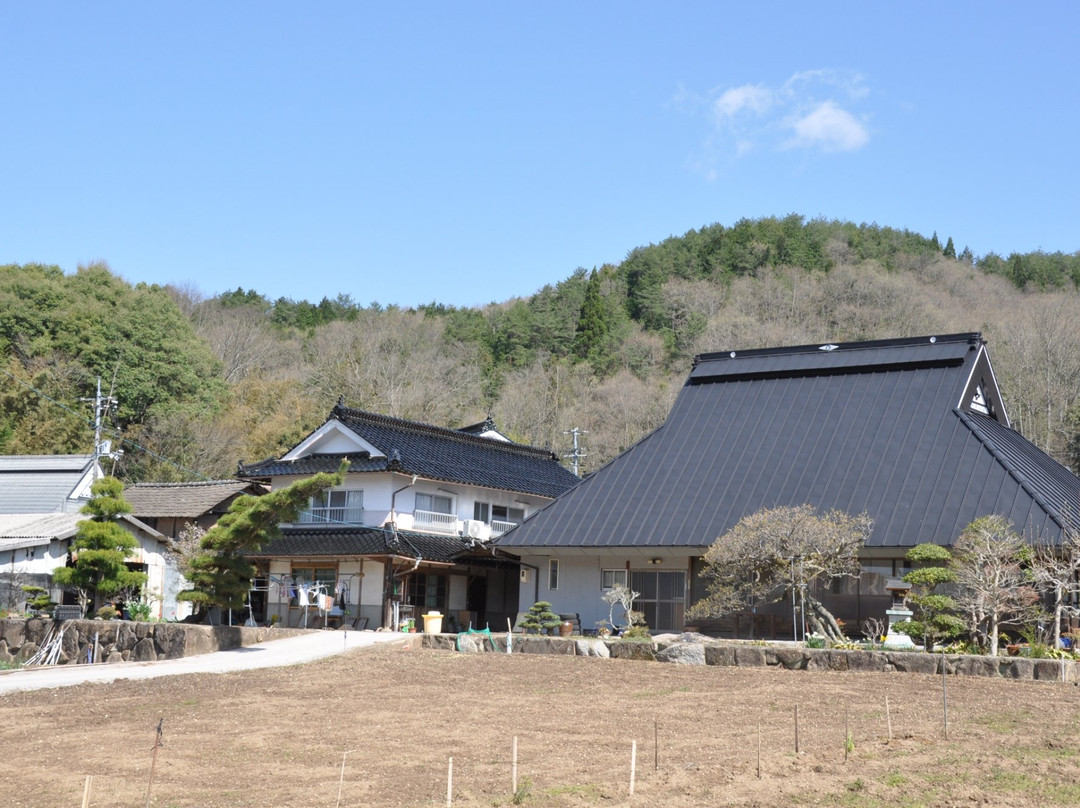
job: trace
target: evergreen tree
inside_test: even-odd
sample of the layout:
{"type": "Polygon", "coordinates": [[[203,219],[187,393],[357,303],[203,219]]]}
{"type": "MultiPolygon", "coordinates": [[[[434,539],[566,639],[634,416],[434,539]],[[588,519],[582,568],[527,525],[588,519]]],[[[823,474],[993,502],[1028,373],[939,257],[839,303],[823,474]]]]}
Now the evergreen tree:
{"type": "Polygon", "coordinates": [[[336,473],[319,473],[262,496],[242,496],[237,498],[226,513],[201,539],[200,552],[190,559],[190,579],[195,588],[179,594],[179,599],[196,603],[202,608],[218,606],[224,609],[235,609],[243,606],[256,570],[246,554],[257,550],[280,535],[280,523],[294,521],[313,496],[342,483],[349,464],[346,459],[336,473]]]}
{"type": "Polygon", "coordinates": [[[934,249],[940,251],[942,248],[936,231],[934,231],[931,240],[931,244],[934,249]]]}
{"type": "Polygon", "coordinates": [[[93,498],[80,510],[92,518],[80,522],[73,545],[75,559],[72,566],[57,569],[53,575],[54,581],[62,586],[77,588],[84,611],[91,602],[95,613],[104,603],[104,597],[142,588],[147,579],[146,574],[129,570],[124,562],[139,545],[135,537],[117,523],[118,517],[132,511],[131,505],[122,497],[123,483],[112,477],[105,477],[93,483],[91,490],[93,498]]]}
{"type": "Polygon", "coordinates": [[[931,652],[936,643],[962,634],[964,622],[956,616],[957,604],[953,598],[938,591],[938,587],[951,584],[956,580],[955,574],[948,565],[952,557],[948,549],[939,545],[926,543],[915,546],[906,555],[906,560],[920,565],[904,576],[903,580],[915,587],[908,599],[916,609],[916,616],[911,620],[896,623],[896,629],[923,643],[926,651],[931,652]]]}
{"type": "Polygon", "coordinates": [[[956,259],[957,255],[952,237],[950,236],[943,251],[943,256],[952,259],[956,259]]]}
{"type": "Polygon", "coordinates": [[[574,344],[574,353],[578,358],[599,361],[607,352],[607,343],[612,330],[610,318],[600,287],[600,277],[594,268],[589,278],[576,329],[574,344]]]}

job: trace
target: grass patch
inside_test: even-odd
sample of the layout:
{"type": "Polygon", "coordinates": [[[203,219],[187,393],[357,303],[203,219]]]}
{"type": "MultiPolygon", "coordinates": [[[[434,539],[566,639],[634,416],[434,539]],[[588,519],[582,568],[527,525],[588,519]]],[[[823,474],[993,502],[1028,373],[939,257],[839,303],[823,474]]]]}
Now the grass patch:
{"type": "Polygon", "coordinates": [[[893,788],[903,786],[909,782],[908,778],[898,772],[893,772],[885,776],[883,780],[884,785],[893,788]]]}

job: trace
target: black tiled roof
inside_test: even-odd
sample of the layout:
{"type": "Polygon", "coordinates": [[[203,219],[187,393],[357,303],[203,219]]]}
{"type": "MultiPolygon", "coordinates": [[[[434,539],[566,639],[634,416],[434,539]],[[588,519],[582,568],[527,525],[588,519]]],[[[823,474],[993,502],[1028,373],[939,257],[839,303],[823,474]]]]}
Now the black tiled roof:
{"type": "MultiPolygon", "coordinates": [[[[435,480],[460,483],[554,498],[579,482],[578,478],[560,464],[558,458],[548,450],[483,437],[465,432],[365,412],[337,405],[330,416],[380,450],[386,457],[370,458],[366,453],[351,457],[350,472],[396,471],[435,480]]],[[[283,475],[306,475],[319,471],[335,471],[343,455],[313,455],[294,461],[268,460],[241,468],[237,476],[259,478],[283,475]]]]}
{"type": "Polygon", "coordinates": [[[265,545],[259,551],[248,554],[252,558],[333,557],[396,555],[443,563],[452,563],[457,559],[468,554],[472,546],[469,540],[451,536],[440,536],[404,531],[393,532],[389,529],[370,527],[287,527],[283,528],[281,537],[265,545]]]}
{"type": "Polygon", "coordinates": [[[1002,422],[970,411],[971,379],[988,371],[978,333],[841,345],[826,351],[814,346],[700,356],[664,425],[550,505],[497,540],[502,547],[706,547],[744,516],[767,507],[805,504],[870,514],[876,523],[869,545],[905,547],[924,542],[951,543],[974,518],[993,513],[1003,514],[1030,536],[1058,536],[1068,504],[1080,502],[1080,481],[1002,422]]]}

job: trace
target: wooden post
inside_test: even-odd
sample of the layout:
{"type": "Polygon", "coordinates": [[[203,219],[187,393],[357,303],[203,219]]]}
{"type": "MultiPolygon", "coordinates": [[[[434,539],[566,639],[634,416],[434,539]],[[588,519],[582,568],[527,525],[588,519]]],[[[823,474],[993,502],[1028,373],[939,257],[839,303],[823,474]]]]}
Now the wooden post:
{"type": "Polygon", "coordinates": [[[762,734],[761,729],[761,719],[759,714],[759,719],[757,729],[757,779],[761,779],[762,774],[761,767],[762,734]]]}
{"type": "Polygon", "coordinates": [[[948,719],[947,696],[947,687],[946,664],[945,653],[942,649],[942,673],[943,703],[944,739],[948,740],[948,719]]]}
{"type": "Polygon", "coordinates": [[[157,762],[158,752],[162,745],[163,716],[159,721],[156,733],[156,739],[154,744],[152,761],[146,801],[146,808],[150,808],[152,786],[157,762]]]}
{"type": "Polygon", "coordinates": [[[630,780],[629,793],[632,797],[634,793],[636,774],[636,740],[633,740],[632,745],[631,767],[630,774],[630,780]]]}
{"type": "Polygon", "coordinates": [[[340,779],[339,780],[339,790],[337,799],[336,808],[339,808],[341,800],[344,774],[345,768],[345,759],[348,754],[358,750],[347,750],[343,754],[340,779]]]}
{"type": "Polygon", "coordinates": [[[658,771],[658,717],[654,715],[654,771],[658,771]]]}
{"type": "Polygon", "coordinates": [[[88,808],[92,786],[93,776],[88,774],[85,779],[82,803],[82,808],[88,808]]]}
{"type": "Polygon", "coordinates": [[[799,708],[797,702],[794,709],[795,729],[795,753],[797,756],[800,752],[799,725],[799,708]]]}
{"type": "Polygon", "coordinates": [[[513,736],[512,753],[512,793],[516,795],[518,787],[518,736],[513,736]]]}
{"type": "Polygon", "coordinates": [[[887,723],[887,738],[891,744],[892,736],[891,715],[889,699],[888,695],[886,694],[885,700],[887,723]]]}
{"type": "Polygon", "coordinates": [[[850,725],[850,709],[847,705],[845,708],[845,725],[844,748],[844,762],[848,760],[851,736],[850,725]]]}
{"type": "Polygon", "coordinates": [[[447,794],[446,797],[446,808],[451,808],[452,804],[452,790],[453,768],[453,758],[450,756],[448,764],[447,794]]]}

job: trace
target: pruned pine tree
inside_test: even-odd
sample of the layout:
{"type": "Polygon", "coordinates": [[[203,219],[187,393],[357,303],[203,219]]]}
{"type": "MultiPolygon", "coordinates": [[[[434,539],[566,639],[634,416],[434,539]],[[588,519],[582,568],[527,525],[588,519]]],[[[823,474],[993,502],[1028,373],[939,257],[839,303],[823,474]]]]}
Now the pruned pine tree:
{"type": "Polygon", "coordinates": [[[835,617],[814,595],[815,582],[827,583],[837,578],[859,575],[860,569],[858,554],[871,533],[873,520],[865,513],[852,515],[836,510],[820,513],[811,504],[762,510],[745,517],[712,544],[704,557],[708,594],[691,608],[689,615],[695,618],[719,617],[757,604],[777,602],[792,595],[792,589],[805,597],[806,617],[813,629],[832,641],[843,641],[844,634],[835,617]]]}
{"type": "Polygon", "coordinates": [[[123,483],[112,477],[105,477],[94,482],[91,488],[92,498],[80,511],[92,517],[80,523],[72,546],[74,559],[72,566],[55,569],[53,576],[54,581],[62,586],[75,588],[84,614],[91,606],[94,613],[104,604],[106,597],[139,590],[147,581],[146,574],[128,569],[126,562],[138,545],[136,537],[117,523],[118,518],[133,509],[123,497],[123,483]]]}
{"type": "Polygon", "coordinates": [[[342,483],[349,464],[345,459],[336,473],[319,473],[258,497],[247,495],[238,497],[214,527],[208,530],[200,542],[200,552],[190,559],[188,576],[194,588],[180,593],[179,599],[196,603],[200,612],[215,605],[223,609],[236,609],[243,606],[256,570],[247,555],[280,535],[280,523],[295,521],[302,509],[307,506],[312,496],[342,483]]]}
{"type": "Polygon", "coordinates": [[[956,581],[956,573],[950,566],[952,555],[948,549],[939,545],[927,543],[917,545],[906,553],[906,559],[917,565],[915,569],[903,576],[903,580],[914,587],[907,600],[915,607],[915,619],[896,623],[896,629],[922,642],[927,652],[933,651],[936,643],[961,635],[966,627],[964,621],[955,614],[958,608],[955,600],[939,589],[956,581]]]}

